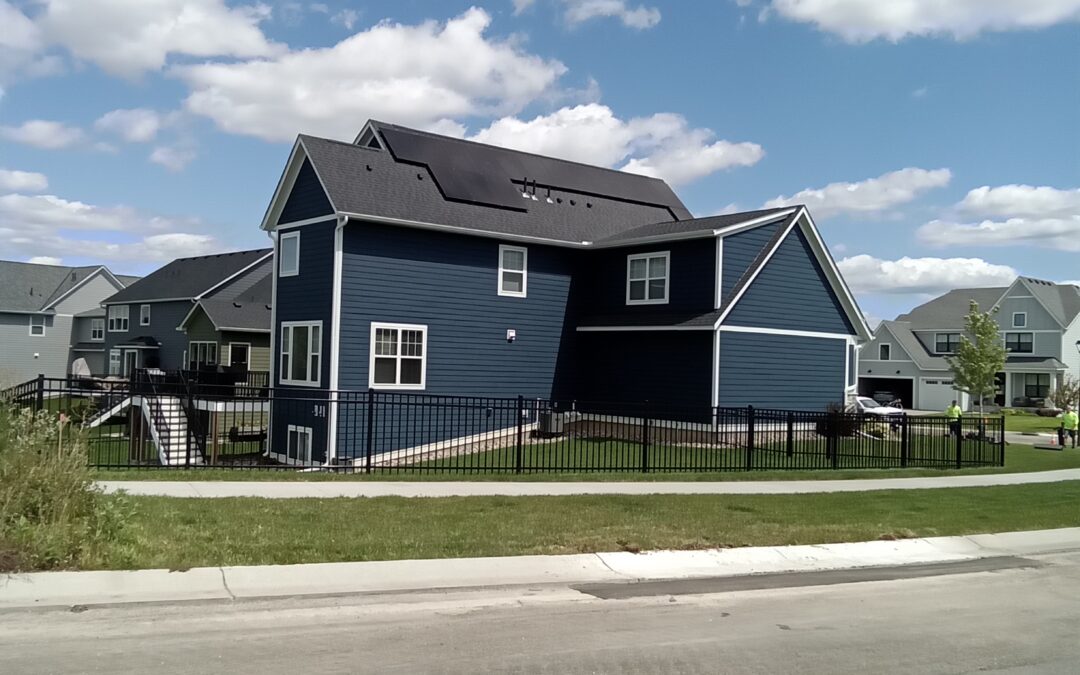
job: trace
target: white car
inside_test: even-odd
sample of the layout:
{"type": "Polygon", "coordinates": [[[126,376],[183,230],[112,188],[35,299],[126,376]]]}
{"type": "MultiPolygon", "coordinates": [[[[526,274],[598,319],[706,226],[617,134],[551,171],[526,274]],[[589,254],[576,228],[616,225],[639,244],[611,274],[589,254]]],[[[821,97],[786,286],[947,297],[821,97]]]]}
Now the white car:
{"type": "Polygon", "coordinates": [[[873,399],[868,397],[860,396],[855,399],[854,411],[875,416],[886,417],[899,416],[904,413],[904,409],[892,405],[884,406],[873,399]]]}

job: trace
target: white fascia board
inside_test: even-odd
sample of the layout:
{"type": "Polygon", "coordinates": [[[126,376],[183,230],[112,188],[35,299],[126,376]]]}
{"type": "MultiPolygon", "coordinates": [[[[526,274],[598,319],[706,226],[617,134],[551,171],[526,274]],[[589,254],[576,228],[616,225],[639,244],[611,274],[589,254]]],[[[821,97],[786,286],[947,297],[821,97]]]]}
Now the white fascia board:
{"type": "Polygon", "coordinates": [[[762,261],[752,273],[748,281],[740,290],[717,319],[714,324],[713,328],[718,329],[722,323],[753,283],[791,232],[798,222],[798,217],[788,225],[788,226],[781,237],[778,238],[776,242],[766,255],[762,261]]]}
{"type": "Polygon", "coordinates": [[[384,224],[447,232],[510,241],[544,244],[554,246],[576,248],[586,248],[590,246],[590,242],[583,242],[577,243],[532,236],[509,233],[502,233],[450,225],[446,225],[388,217],[348,212],[338,214],[350,220],[367,221],[384,224]]]}
{"type": "Polygon", "coordinates": [[[61,302],[66,298],[92,279],[100,274],[104,274],[108,276],[118,291],[125,288],[124,284],[117,279],[105,266],[100,266],[55,300],[46,305],[43,310],[48,310],[61,302]]]}
{"type": "Polygon", "coordinates": [[[776,213],[769,214],[714,230],[715,235],[723,237],[729,236],[762,225],[767,224],[784,219],[796,212],[797,208],[793,207],[776,213]]]}
{"type": "Polygon", "coordinates": [[[255,333],[271,333],[271,329],[251,328],[246,328],[223,326],[215,326],[215,329],[221,332],[227,331],[230,332],[255,333]]]}
{"type": "Polygon", "coordinates": [[[273,257],[273,250],[264,255],[235,273],[217,283],[193,298],[196,302],[212,292],[224,286],[235,279],[239,277],[265,261],[273,257]]]}
{"type": "Polygon", "coordinates": [[[802,228],[819,260],[822,265],[833,288],[847,311],[848,317],[855,326],[860,338],[864,340],[871,340],[873,334],[853,294],[840,273],[833,258],[829,252],[808,210],[802,207],[797,222],[805,222],[806,226],[802,228]]]}
{"type": "Polygon", "coordinates": [[[812,331],[781,329],[757,327],[721,325],[718,330],[722,332],[727,332],[761,334],[779,335],[797,337],[821,338],[828,339],[836,339],[850,342],[854,336],[848,334],[812,331]]]}
{"type": "MultiPolygon", "coordinates": [[[[201,307],[201,303],[197,300],[192,307],[182,320],[176,327],[176,331],[186,331],[186,325],[188,321],[193,315],[197,308],[201,307]]],[[[213,325],[213,319],[207,315],[211,322],[213,325]]],[[[217,330],[217,326],[215,325],[215,330],[217,330]]]]}
{"type": "Polygon", "coordinates": [[[178,297],[174,298],[140,299],[134,299],[122,301],[102,302],[100,306],[104,308],[116,305],[128,305],[147,304],[169,302],[179,302],[181,301],[196,302],[196,299],[191,297],[178,297]]]}
{"type": "Polygon", "coordinates": [[[576,332],[631,332],[654,331],[706,331],[715,330],[713,326],[705,325],[703,326],[585,326],[576,328],[576,332]]]}
{"type": "MultiPolygon", "coordinates": [[[[329,387],[330,392],[326,465],[335,463],[337,456],[338,427],[337,429],[341,317],[343,264],[343,250],[344,228],[348,221],[348,217],[340,216],[334,230],[334,246],[331,325],[330,337],[329,387]]],[[[425,343],[424,350],[428,349],[425,343]]]]}
{"type": "MultiPolygon", "coordinates": [[[[301,138],[297,137],[288,160],[260,226],[263,230],[268,231],[276,228],[278,220],[294,184],[299,171],[308,155],[301,138]]],[[[313,162],[312,168],[331,207],[332,211],[337,212],[337,208],[318,171],[313,162]]],[[[333,217],[332,213],[325,217],[333,217]]]]}

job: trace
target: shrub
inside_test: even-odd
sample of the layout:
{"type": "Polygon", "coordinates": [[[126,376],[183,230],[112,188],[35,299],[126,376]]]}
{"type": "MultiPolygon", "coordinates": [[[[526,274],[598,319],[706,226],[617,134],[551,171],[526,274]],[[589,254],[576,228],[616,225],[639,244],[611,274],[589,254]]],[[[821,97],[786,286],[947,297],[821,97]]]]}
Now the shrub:
{"type": "Polygon", "coordinates": [[[1053,408],[1040,408],[1036,411],[1036,415],[1043,417],[1056,417],[1060,415],[1061,411],[1057,409],[1053,408]]]}
{"type": "Polygon", "coordinates": [[[106,544],[117,537],[130,514],[130,504],[125,498],[104,496],[94,485],[87,464],[85,439],[77,428],[63,422],[61,417],[51,412],[37,412],[0,404],[0,572],[73,568],[99,558],[106,544]]]}

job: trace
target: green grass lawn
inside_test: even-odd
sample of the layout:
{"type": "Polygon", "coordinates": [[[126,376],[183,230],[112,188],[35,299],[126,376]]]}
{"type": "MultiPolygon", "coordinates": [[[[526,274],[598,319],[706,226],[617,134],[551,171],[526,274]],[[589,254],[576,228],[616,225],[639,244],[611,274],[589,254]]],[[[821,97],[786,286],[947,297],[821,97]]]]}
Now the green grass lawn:
{"type": "Polygon", "coordinates": [[[1014,413],[1005,415],[1005,423],[1007,431],[1034,433],[1055,433],[1061,424],[1061,418],[1045,417],[1041,417],[1033,414],[1025,413],[1014,413]]]}
{"type": "Polygon", "coordinates": [[[318,499],[273,500],[248,498],[216,499],[130,498],[137,512],[125,533],[112,544],[95,567],[114,569],[266,564],[571,553],[624,550],[681,549],[822,543],[1080,526],[1080,481],[1049,484],[957,489],[797,495],[703,496],[623,496],[318,499]]]}

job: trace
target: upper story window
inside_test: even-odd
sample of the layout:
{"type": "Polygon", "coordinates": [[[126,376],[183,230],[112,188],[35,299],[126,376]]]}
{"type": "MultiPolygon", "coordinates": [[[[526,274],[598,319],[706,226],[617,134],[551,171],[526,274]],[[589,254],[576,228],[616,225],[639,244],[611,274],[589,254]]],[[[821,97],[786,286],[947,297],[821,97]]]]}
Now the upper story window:
{"type": "Polygon", "coordinates": [[[891,360],[891,344],[885,343],[879,345],[879,360],[886,361],[891,360]]]}
{"type": "Polygon", "coordinates": [[[189,370],[198,370],[201,368],[209,366],[216,366],[218,362],[218,343],[209,341],[189,341],[188,358],[188,366],[189,370]]]}
{"type": "Polygon", "coordinates": [[[1017,353],[1033,353],[1033,334],[1029,332],[1027,333],[1006,333],[1005,342],[1006,349],[1010,352],[1017,353]]]}
{"type": "Polygon", "coordinates": [[[46,332],[46,317],[43,315],[30,315],[29,332],[29,336],[44,336],[46,332]]]}
{"type": "Polygon", "coordinates": [[[498,296],[526,297],[527,279],[527,248],[499,245],[499,279],[498,296]]]}
{"type": "Polygon", "coordinates": [[[322,321],[315,322],[283,322],[281,328],[279,381],[283,384],[306,386],[319,386],[321,371],[321,335],[322,321]]]}
{"type": "Polygon", "coordinates": [[[90,341],[104,341],[105,324],[105,320],[100,318],[91,319],[90,328],[90,341]]]}
{"type": "Polygon", "coordinates": [[[299,263],[300,231],[286,233],[281,235],[279,239],[278,253],[279,259],[279,268],[278,273],[279,277],[297,276],[299,272],[299,263]]]}
{"type": "Polygon", "coordinates": [[[666,304],[668,300],[669,274],[669,252],[665,252],[631,255],[627,257],[627,279],[626,304],[666,304]]]}
{"type": "Polygon", "coordinates": [[[129,329],[129,305],[110,305],[108,308],[108,332],[127,332],[129,329]]]}
{"type": "Polygon", "coordinates": [[[935,352],[939,354],[951,354],[955,352],[960,343],[961,333],[937,333],[935,336],[935,352]]]}
{"type": "Polygon", "coordinates": [[[151,322],[151,306],[148,304],[140,305],[140,326],[149,326],[151,322]]]}
{"type": "Polygon", "coordinates": [[[1027,328],[1027,312],[1014,312],[1012,315],[1012,327],[1017,328],[1027,328]]]}
{"type": "Polygon", "coordinates": [[[427,325],[391,324],[373,323],[371,331],[371,360],[369,370],[369,384],[370,388],[391,389],[424,389],[426,380],[426,345],[427,325]]]}

